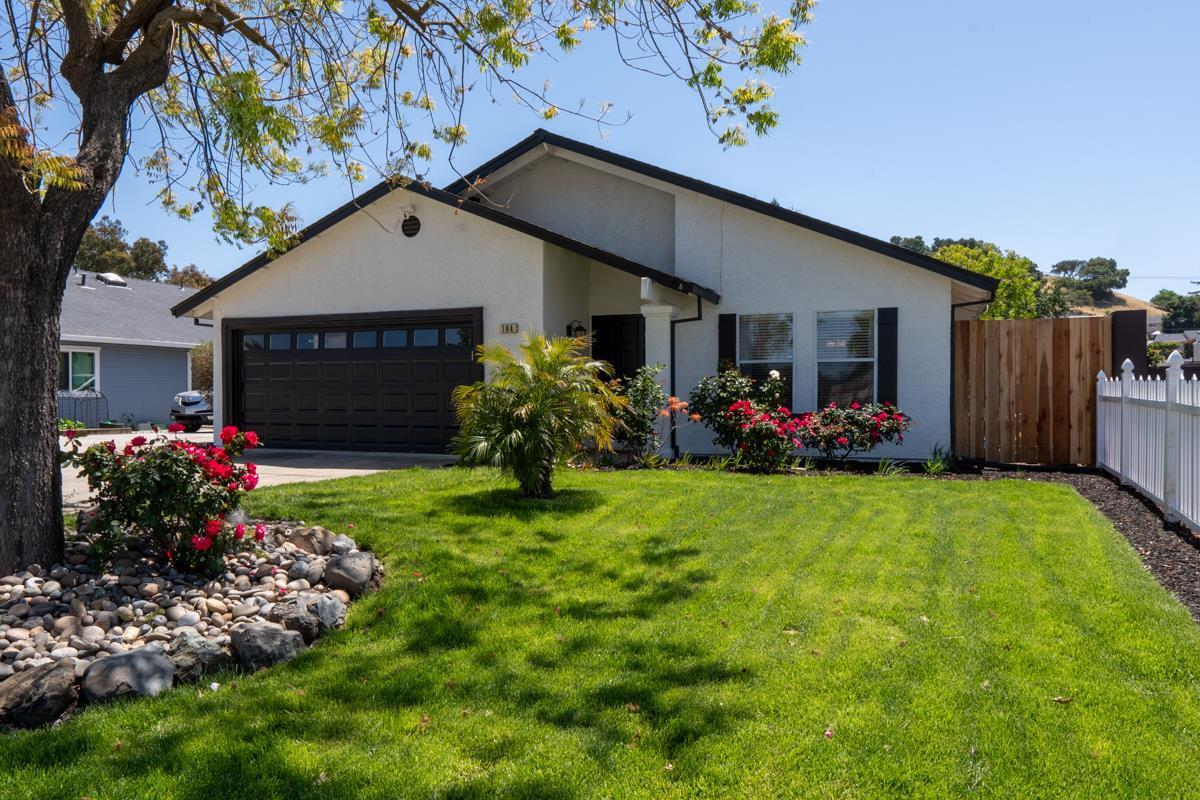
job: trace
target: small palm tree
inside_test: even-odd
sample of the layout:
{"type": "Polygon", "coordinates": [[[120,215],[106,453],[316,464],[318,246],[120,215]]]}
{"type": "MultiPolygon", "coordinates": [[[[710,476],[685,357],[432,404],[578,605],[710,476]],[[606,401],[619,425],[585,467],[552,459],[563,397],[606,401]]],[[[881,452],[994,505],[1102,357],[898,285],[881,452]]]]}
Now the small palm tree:
{"type": "Polygon", "coordinates": [[[554,466],[589,439],[600,450],[610,450],[618,423],[612,414],[628,402],[614,392],[603,377],[612,370],[607,363],[590,359],[584,352],[590,343],[588,337],[546,339],[543,335],[525,336],[518,355],[500,344],[480,345],[477,350],[480,361],[491,370],[487,381],[458,387],[453,394],[460,430],[454,445],[464,463],[498,467],[516,477],[524,497],[547,498],[552,495],[551,479],[554,466]]]}

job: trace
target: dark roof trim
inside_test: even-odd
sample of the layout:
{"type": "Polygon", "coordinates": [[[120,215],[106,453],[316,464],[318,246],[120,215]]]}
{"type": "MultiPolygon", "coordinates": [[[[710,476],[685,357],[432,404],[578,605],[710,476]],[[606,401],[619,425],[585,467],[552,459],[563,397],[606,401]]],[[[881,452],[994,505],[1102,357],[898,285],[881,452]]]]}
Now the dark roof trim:
{"type": "MultiPolygon", "coordinates": [[[[949,264],[938,259],[916,253],[900,246],[772,204],[756,198],[708,183],[538,128],[532,135],[467,174],[472,181],[484,178],[530,151],[542,145],[557,147],[671,184],[786,222],[793,224],[910,264],[981,289],[994,292],[1000,281],[979,273],[949,264]]],[[[459,194],[471,188],[468,179],[461,179],[444,188],[448,192],[459,194]]]]}
{"type": "MultiPolygon", "coordinates": [[[[662,286],[684,293],[694,295],[715,304],[720,303],[720,294],[711,289],[546,229],[479,203],[468,201],[458,195],[414,182],[402,187],[388,181],[384,181],[300,231],[293,248],[320,234],[396,189],[401,188],[525,234],[636,276],[649,278],[662,286]]],[[[171,312],[178,318],[246,277],[271,263],[279,256],[262,253],[237,269],[173,307],[171,312]]]]}

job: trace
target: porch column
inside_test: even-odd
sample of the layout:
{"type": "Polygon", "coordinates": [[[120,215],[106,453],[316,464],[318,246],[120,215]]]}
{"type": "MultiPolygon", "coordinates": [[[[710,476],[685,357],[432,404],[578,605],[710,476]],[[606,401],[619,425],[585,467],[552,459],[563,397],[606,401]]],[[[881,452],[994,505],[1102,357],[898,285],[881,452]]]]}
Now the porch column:
{"type": "Polygon", "coordinates": [[[648,365],[663,364],[665,368],[658,374],[658,381],[665,391],[669,393],[669,380],[671,365],[671,353],[670,349],[671,321],[679,315],[679,310],[676,306],[666,303],[646,303],[641,306],[641,312],[645,319],[645,358],[648,365]]]}

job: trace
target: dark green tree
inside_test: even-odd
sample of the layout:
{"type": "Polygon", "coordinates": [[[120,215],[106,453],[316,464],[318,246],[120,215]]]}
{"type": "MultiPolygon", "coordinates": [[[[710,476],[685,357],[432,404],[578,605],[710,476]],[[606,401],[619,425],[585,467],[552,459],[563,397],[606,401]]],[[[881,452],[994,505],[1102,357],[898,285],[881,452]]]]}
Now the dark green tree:
{"type": "Polygon", "coordinates": [[[1176,333],[1188,330],[1200,329],[1200,294],[1194,292],[1184,295],[1172,290],[1162,289],[1151,298],[1151,303],[1166,312],[1162,326],[1163,332],[1176,333]]]}
{"type": "Polygon", "coordinates": [[[1066,260],[1056,263],[1051,269],[1051,273],[1059,277],[1059,281],[1072,305],[1086,305],[1089,301],[1093,303],[1112,302],[1113,292],[1126,286],[1131,270],[1119,268],[1115,259],[1102,257],[1094,257],[1086,260],[1066,260]]]}
{"type": "Polygon", "coordinates": [[[83,236],[75,264],[79,269],[96,272],[111,272],[130,277],[151,280],[161,279],[168,271],[166,260],[167,244],[161,240],[156,242],[144,237],[139,238],[131,244],[126,239],[128,232],[118,220],[105,215],[88,227],[83,236]]]}

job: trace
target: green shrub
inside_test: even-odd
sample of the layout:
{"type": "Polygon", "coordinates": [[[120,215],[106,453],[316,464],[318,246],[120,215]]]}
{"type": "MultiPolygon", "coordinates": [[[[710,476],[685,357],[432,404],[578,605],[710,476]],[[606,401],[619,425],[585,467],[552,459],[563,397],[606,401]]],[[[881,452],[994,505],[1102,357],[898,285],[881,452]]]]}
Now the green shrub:
{"type": "Polygon", "coordinates": [[[619,425],[616,435],[615,451],[639,462],[657,452],[662,443],[660,431],[661,413],[666,403],[666,393],[656,379],[665,366],[661,364],[641,366],[630,379],[616,378],[610,384],[615,393],[626,397],[628,404],[613,413],[619,425]]]}
{"type": "Polygon", "coordinates": [[[58,419],[58,428],[60,432],[69,430],[74,431],[83,430],[87,427],[85,423],[79,420],[63,419],[58,419]]]}
{"type": "Polygon", "coordinates": [[[949,470],[953,465],[953,457],[950,449],[939,444],[935,444],[931,451],[930,457],[926,461],[922,462],[922,467],[925,473],[931,476],[937,476],[942,474],[949,470]]]}
{"type": "MultiPolygon", "coordinates": [[[[228,517],[238,508],[242,493],[253,490],[259,482],[254,464],[236,465],[232,458],[259,444],[257,435],[228,426],[221,431],[222,446],[204,445],[156,435],[152,440],[137,435],[120,451],[112,440],[81,449],[70,431],[66,434],[72,446],[62,454],[63,461],[79,467],[96,495],[96,506],[85,527],[93,537],[93,552],[104,560],[122,546],[125,535],[146,536],[167,560],[180,568],[212,573],[221,569],[224,554],[237,546],[247,532],[245,525],[232,523],[228,517]]],[[[261,539],[265,532],[256,528],[255,535],[261,539]]],[[[183,428],[172,424],[171,431],[183,428]]]]}
{"type": "Polygon", "coordinates": [[[844,461],[852,455],[870,452],[880,444],[887,442],[903,443],[903,433],[911,427],[911,418],[889,403],[860,405],[856,402],[847,407],[834,404],[815,412],[808,412],[800,416],[801,429],[800,438],[804,447],[820,451],[825,458],[844,461]]]}
{"type": "Polygon", "coordinates": [[[625,410],[629,401],[615,393],[603,377],[611,368],[582,354],[590,342],[586,337],[549,339],[539,335],[523,339],[520,357],[500,344],[481,345],[478,349],[479,360],[491,370],[489,380],[455,388],[453,396],[460,427],[454,446],[463,463],[496,466],[516,477],[524,497],[545,498],[552,496],[552,471],[557,464],[588,441],[598,450],[611,450],[618,423],[614,414],[625,410]]]}
{"type": "Polygon", "coordinates": [[[737,453],[742,442],[741,427],[745,420],[729,415],[732,406],[741,401],[748,401],[759,411],[776,409],[783,405],[784,383],[775,372],[765,381],[759,382],[733,369],[721,371],[718,375],[704,377],[689,395],[689,411],[699,415],[699,421],[714,432],[715,442],[737,453]]]}

